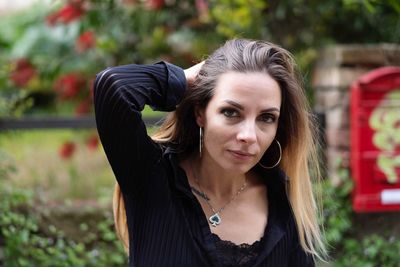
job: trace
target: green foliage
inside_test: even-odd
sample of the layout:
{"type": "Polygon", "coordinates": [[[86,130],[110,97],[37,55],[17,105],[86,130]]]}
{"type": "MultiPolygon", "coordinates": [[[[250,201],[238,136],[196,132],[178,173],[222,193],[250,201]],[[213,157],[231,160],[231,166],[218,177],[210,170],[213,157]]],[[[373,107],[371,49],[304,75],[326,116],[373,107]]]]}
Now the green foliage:
{"type": "Polygon", "coordinates": [[[242,37],[259,39],[265,35],[266,28],[263,24],[263,12],[267,5],[265,1],[261,0],[224,0],[220,1],[215,1],[212,7],[212,14],[217,26],[217,32],[228,38],[242,37]]]}
{"type": "Polygon", "coordinates": [[[373,267],[377,266],[384,267],[398,267],[400,262],[400,241],[393,237],[383,237],[375,234],[370,236],[365,237],[361,241],[353,238],[344,240],[343,254],[334,266],[345,267],[349,266],[358,267],[373,267]]]}
{"type": "MultiPolygon", "coordinates": [[[[15,115],[11,111],[28,98],[29,102],[23,105],[27,114],[49,112],[56,114],[66,114],[79,113],[79,103],[85,106],[84,112],[89,113],[91,108],[90,87],[96,73],[109,66],[133,63],[152,63],[164,59],[182,66],[188,66],[209,52],[215,43],[220,43],[222,39],[209,34],[213,32],[209,24],[199,22],[197,11],[192,1],[176,1],[164,5],[163,9],[149,8],[143,3],[126,4],[121,1],[108,0],[110,1],[89,0],[85,1],[84,10],[80,15],[67,21],[51,22],[51,18],[55,13],[59,13],[73,1],[56,1],[51,5],[39,2],[29,9],[3,18],[0,22],[0,92],[0,116],[15,115]],[[20,59],[28,61],[31,74],[24,82],[24,70],[17,67],[20,59]],[[89,38],[80,42],[85,34],[90,34],[89,38]],[[16,101],[8,101],[16,98],[20,96],[16,101]]],[[[19,113],[24,110],[19,107],[19,113]]]]}
{"type": "MultiPolygon", "coordinates": [[[[302,0],[228,0],[214,1],[198,0],[154,1],[85,0],[82,13],[67,21],[51,22],[51,16],[74,3],[79,6],[80,1],[60,0],[49,4],[38,2],[28,10],[8,16],[3,16],[0,22],[0,99],[0,116],[49,112],[61,114],[77,112],[91,112],[89,107],[91,82],[97,72],[109,66],[133,63],[152,63],[159,60],[166,60],[186,68],[212,51],[228,38],[239,37],[269,40],[279,44],[293,52],[298,59],[305,75],[307,85],[312,64],[316,57],[315,49],[327,44],[342,43],[400,42],[400,6],[397,0],[367,0],[363,1],[349,0],[310,1],[302,0]],[[18,84],[10,80],[10,74],[15,72],[15,63],[20,59],[27,59],[35,73],[29,81],[18,84]],[[77,77],[84,79],[85,83],[77,83],[72,87],[80,92],[67,99],[60,97],[60,78],[71,73],[77,77]],[[84,42],[85,48],[79,48],[79,39],[88,32],[92,37],[84,42]],[[157,6],[149,7],[149,3],[156,2],[157,6]],[[23,90],[24,94],[16,93],[23,90]]],[[[69,83],[62,79],[61,84],[69,83]]]]}
{"type": "Polygon", "coordinates": [[[348,173],[348,169],[340,169],[338,176],[340,180],[340,185],[333,186],[329,179],[325,180],[322,186],[324,214],[325,237],[327,242],[330,246],[337,247],[343,240],[347,232],[351,229],[352,223],[351,218],[352,210],[350,196],[349,198],[353,185],[348,173]]]}
{"type": "Polygon", "coordinates": [[[1,149],[0,150],[0,184],[6,183],[10,174],[16,171],[16,168],[14,163],[6,152],[1,149]]]}
{"type": "Polygon", "coordinates": [[[44,227],[41,223],[41,218],[35,207],[35,200],[32,191],[18,189],[7,186],[7,177],[13,168],[1,166],[0,195],[0,249],[2,252],[0,255],[0,266],[7,267],[81,267],[96,267],[100,266],[109,267],[127,266],[127,258],[120,243],[115,234],[111,214],[107,214],[104,219],[98,222],[94,227],[90,227],[82,222],[79,226],[80,230],[85,233],[80,242],[68,239],[62,231],[51,225],[44,227]]]}
{"type": "Polygon", "coordinates": [[[13,92],[9,92],[0,94],[0,117],[19,117],[28,109],[33,106],[33,101],[32,99],[28,97],[27,93],[22,91],[17,91],[13,92]]]}
{"type": "Polygon", "coordinates": [[[279,1],[269,0],[268,7],[264,15],[265,19],[264,24],[268,29],[266,38],[282,45],[292,51],[300,51],[304,49],[320,47],[328,44],[343,43],[375,43],[386,42],[399,43],[400,39],[400,6],[398,1],[394,0],[367,0],[363,1],[353,0],[331,0],[327,1],[309,0],[287,0],[279,1]]]}
{"type": "Polygon", "coordinates": [[[18,166],[18,170],[11,173],[7,182],[11,186],[21,188],[30,188],[41,193],[37,195],[46,200],[59,202],[89,201],[96,200],[98,205],[108,207],[111,203],[113,187],[115,183],[111,169],[105,157],[104,151],[99,143],[93,145],[91,142],[94,136],[97,140],[95,130],[50,129],[46,130],[38,129],[36,130],[21,130],[5,131],[0,134],[0,149],[9,154],[9,159],[2,159],[0,153],[0,165],[18,166]],[[68,158],[63,157],[64,144],[72,139],[75,148],[68,158]]]}
{"type": "Polygon", "coordinates": [[[331,249],[333,260],[332,266],[343,267],[353,266],[356,267],[373,267],[378,266],[393,267],[397,267],[400,260],[400,241],[394,236],[386,236],[374,234],[358,237],[354,236],[353,212],[351,205],[351,195],[353,184],[350,178],[348,169],[343,168],[338,171],[338,184],[333,186],[330,180],[325,180],[322,185],[324,213],[323,219],[325,227],[325,238],[331,249]]]}

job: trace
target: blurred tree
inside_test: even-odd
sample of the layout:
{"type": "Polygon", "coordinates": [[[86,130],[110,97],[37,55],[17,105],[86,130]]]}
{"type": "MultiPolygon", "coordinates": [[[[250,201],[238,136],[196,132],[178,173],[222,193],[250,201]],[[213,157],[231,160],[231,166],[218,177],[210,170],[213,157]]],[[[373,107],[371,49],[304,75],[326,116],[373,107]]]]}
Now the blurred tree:
{"type": "Polygon", "coordinates": [[[291,50],[298,51],[312,47],[319,47],[327,44],[340,43],[375,43],[384,42],[399,43],[400,39],[400,2],[396,0],[330,0],[326,1],[310,0],[269,0],[267,9],[265,12],[265,20],[269,35],[267,38],[281,44],[291,50]]]}
{"type": "Polygon", "coordinates": [[[31,99],[31,108],[26,111],[31,113],[43,109],[55,113],[74,113],[78,115],[91,112],[91,87],[95,73],[108,66],[133,63],[147,63],[164,60],[186,67],[201,59],[221,44],[225,39],[239,37],[270,40],[294,52],[306,78],[317,54],[316,49],[326,44],[347,43],[400,42],[400,3],[396,0],[329,0],[325,1],[309,0],[128,0],[58,0],[47,6],[39,2],[28,10],[4,18],[0,23],[0,96],[0,115],[10,115],[29,107],[23,99],[31,99]]]}

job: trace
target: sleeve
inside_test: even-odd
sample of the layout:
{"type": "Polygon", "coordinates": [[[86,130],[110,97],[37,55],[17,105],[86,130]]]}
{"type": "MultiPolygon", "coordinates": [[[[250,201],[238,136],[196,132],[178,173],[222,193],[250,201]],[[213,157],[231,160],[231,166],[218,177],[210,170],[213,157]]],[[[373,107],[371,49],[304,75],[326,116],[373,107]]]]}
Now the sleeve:
{"type": "Polygon", "coordinates": [[[298,242],[290,254],[289,263],[288,267],[289,266],[308,267],[315,267],[315,264],[313,256],[305,252],[300,245],[298,242]]]}
{"type": "Polygon", "coordinates": [[[182,69],[166,62],[160,62],[153,65],[137,65],[133,64],[109,68],[99,73],[96,77],[94,84],[94,105],[96,122],[99,135],[106,155],[122,191],[127,194],[135,194],[147,181],[149,172],[154,163],[160,159],[162,151],[159,146],[147,135],[146,127],[140,114],[146,104],[150,105],[153,109],[163,111],[173,111],[181,99],[186,87],[186,79],[182,69]]]}

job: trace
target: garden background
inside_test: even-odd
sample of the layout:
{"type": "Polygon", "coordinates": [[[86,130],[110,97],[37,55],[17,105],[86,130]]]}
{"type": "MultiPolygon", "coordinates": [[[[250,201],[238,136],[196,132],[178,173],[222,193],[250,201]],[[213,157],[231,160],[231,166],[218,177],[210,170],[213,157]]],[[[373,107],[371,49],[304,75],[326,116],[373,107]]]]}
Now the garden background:
{"type": "MultiPolygon", "coordinates": [[[[319,49],[337,44],[400,43],[400,3],[396,0],[271,0],[81,0],[35,1],[19,9],[11,9],[12,5],[0,0],[0,118],[62,118],[92,119],[93,113],[91,89],[95,74],[109,66],[133,63],[152,63],[163,59],[186,68],[199,61],[229,38],[240,37],[270,40],[292,51],[302,72],[308,96],[313,103],[313,92],[310,82],[311,73],[318,56],[319,49]]],[[[127,258],[114,232],[111,205],[114,179],[94,129],[54,129],[8,130],[0,131],[0,266],[126,266],[127,258]]],[[[328,178],[322,183],[324,212],[321,218],[325,224],[326,238],[330,245],[332,258],[329,264],[318,263],[323,266],[400,266],[400,236],[380,232],[361,234],[354,229],[354,214],[351,209],[350,196],[352,182],[348,169],[342,167],[336,175],[341,181],[333,185],[328,178]]],[[[144,118],[158,117],[162,115],[146,108],[144,118]]]]}

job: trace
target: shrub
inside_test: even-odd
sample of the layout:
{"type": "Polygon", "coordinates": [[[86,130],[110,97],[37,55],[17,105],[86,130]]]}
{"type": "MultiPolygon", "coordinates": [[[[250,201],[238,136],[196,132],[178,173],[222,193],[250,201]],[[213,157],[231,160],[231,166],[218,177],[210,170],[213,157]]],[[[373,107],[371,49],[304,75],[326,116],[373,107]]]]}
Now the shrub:
{"type": "MultiPolygon", "coordinates": [[[[73,240],[64,234],[62,230],[58,229],[54,225],[44,226],[41,220],[41,213],[37,211],[33,191],[24,189],[10,188],[7,184],[7,177],[14,168],[11,165],[0,165],[0,193],[1,197],[0,202],[0,247],[0,266],[7,267],[81,267],[110,267],[127,266],[127,258],[122,246],[116,236],[113,225],[112,213],[106,213],[98,223],[91,227],[82,221],[79,225],[79,230],[84,233],[83,237],[78,241],[73,240]]],[[[4,154],[0,153],[1,159],[5,158],[4,154]]]]}
{"type": "Polygon", "coordinates": [[[400,260],[400,241],[394,236],[380,235],[376,233],[364,236],[361,232],[361,237],[356,236],[357,231],[353,222],[354,213],[351,204],[351,195],[353,184],[347,168],[343,168],[339,170],[338,176],[340,180],[339,184],[333,186],[329,179],[325,180],[322,185],[324,210],[323,219],[325,227],[325,235],[327,242],[330,246],[333,261],[332,266],[343,267],[353,266],[354,267],[373,267],[377,266],[392,267],[398,267],[400,260]]]}

